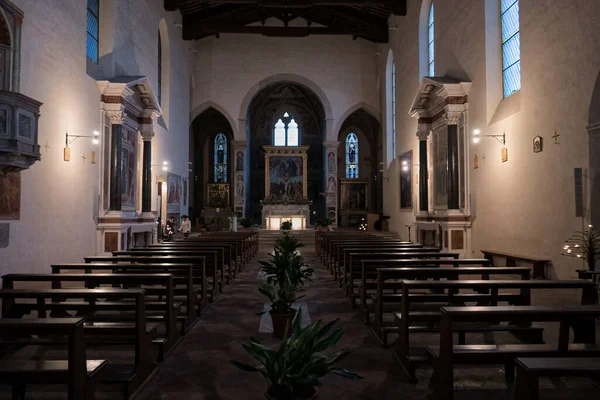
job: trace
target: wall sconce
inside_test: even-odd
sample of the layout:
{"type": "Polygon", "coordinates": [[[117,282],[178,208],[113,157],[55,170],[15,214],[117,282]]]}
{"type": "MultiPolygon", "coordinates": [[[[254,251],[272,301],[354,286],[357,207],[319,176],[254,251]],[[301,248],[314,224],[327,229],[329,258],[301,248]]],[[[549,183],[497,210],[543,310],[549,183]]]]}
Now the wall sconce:
{"type": "Polygon", "coordinates": [[[475,129],[473,132],[473,143],[479,143],[481,137],[492,137],[499,141],[500,143],[504,145],[506,144],[506,140],[505,133],[501,135],[481,135],[479,129],[475,129]]]}
{"type": "MultiPolygon", "coordinates": [[[[77,138],[92,138],[92,142],[95,146],[99,144],[99,139],[98,139],[100,134],[98,131],[94,131],[92,135],[69,135],[67,132],[66,135],[64,153],[64,161],[70,161],[70,151],[69,144],[73,143],[77,138]]],[[[94,158],[94,162],[95,164],[95,160],[94,158]]]]}
{"type": "Polygon", "coordinates": [[[402,166],[402,171],[406,172],[409,171],[410,165],[409,167],[408,161],[404,160],[403,160],[401,164],[402,166]]]}
{"type": "Polygon", "coordinates": [[[151,167],[160,166],[162,166],[162,170],[166,172],[167,170],[168,172],[168,162],[164,160],[162,164],[152,164],[151,167]]]}

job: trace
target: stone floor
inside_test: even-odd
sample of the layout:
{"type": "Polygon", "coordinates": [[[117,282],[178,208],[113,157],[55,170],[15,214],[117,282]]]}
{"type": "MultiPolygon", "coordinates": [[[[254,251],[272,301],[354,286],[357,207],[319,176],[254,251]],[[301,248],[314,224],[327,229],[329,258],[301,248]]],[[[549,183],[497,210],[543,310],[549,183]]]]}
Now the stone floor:
{"type": "MultiPolygon", "coordinates": [[[[237,369],[228,361],[235,360],[251,362],[251,358],[239,344],[253,336],[272,346],[278,342],[268,333],[259,333],[261,318],[258,314],[263,311],[265,302],[257,289],[260,278],[258,260],[266,258],[266,253],[272,249],[265,247],[214,303],[197,324],[182,340],[147,383],[135,396],[135,400],[190,399],[264,400],[265,382],[258,373],[249,373],[237,369]]],[[[326,377],[319,396],[320,400],[379,399],[426,399],[430,397],[429,383],[432,369],[425,367],[418,370],[419,383],[415,384],[408,383],[389,349],[383,349],[375,339],[321,264],[309,244],[304,250],[305,260],[316,269],[316,280],[307,288],[306,295],[301,301],[307,303],[312,321],[340,319],[338,325],[346,330],[336,349],[348,349],[351,353],[339,366],[360,373],[365,379],[360,381],[350,381],[334,375],[326,377]]],[[[511,399],[510,392],[505,383],[503,370],[499,367],[456,368],[455,399],[511,399]]],[[[600,382],[583,379],[542,380],[542,399],[585,399],[600,398],[600,382]]],[[[578,293],[553,293],[540,297],[534,293],[533,304],[578,304],[578,293]]],[[[27,399],[66,399],[64,388],[53,386],[36,389],[27,399]]],[[[97,399],[119,399],[118,394],[109,388],[100,386],[97,399]]],[[[436,335],[418,335],[413,342],[418,344],[437,343],[436,335]]],[[[0,390],[0,399],[10,399],[10,390],[3,386],[0,390]]],[[[557,334],[555,326],[549,326],[546,333],[549,340],[557,334]]],[[[482,339],[473,335],[467,338],[472,343],[482,343],[482,339]]],[[[511,339],[506,337],[498,337],[499,342],[511,339]]]]}

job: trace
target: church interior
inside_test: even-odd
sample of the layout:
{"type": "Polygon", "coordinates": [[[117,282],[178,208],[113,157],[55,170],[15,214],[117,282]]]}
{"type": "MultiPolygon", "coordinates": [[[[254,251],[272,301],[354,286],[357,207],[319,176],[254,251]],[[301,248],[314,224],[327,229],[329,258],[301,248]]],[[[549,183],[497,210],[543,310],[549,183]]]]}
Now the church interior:
{"type": "Polygon", "coordinates": [[[600,0],[0,0],[0,399],[140,399],[269,399],[273,400],[334,399],[588,399],[600,396],[600,266],[600,97],[600,0]]]}

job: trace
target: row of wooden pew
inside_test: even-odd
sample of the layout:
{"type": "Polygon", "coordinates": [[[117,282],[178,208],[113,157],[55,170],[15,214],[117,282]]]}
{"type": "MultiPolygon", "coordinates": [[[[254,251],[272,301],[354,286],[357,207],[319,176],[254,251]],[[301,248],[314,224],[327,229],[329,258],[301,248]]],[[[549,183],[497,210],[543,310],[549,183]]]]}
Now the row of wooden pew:
{"type": "Polygon", "coordinates": [[[2,318],[0,322],[0,383],[11,385],[14,399],[24,398],[27,385],[34,383],[55,383],[68,384],[68,399],[94,399],[98,384],[118,384],[126,400],[154,373],[158,363],[164,360],[183,336],[198,320],[207,307],[221,295],[225,285],[229,284],[258,251],[259,241],[258,232],[210,234],[116,252],[111,255],[86,257],[83,263],[52,264],[47,274],[8,274],[3,276],[0,297],[2,304],[2,318]],[[40,346],[35,360],[25,357],[28,346],[40,346]]]}
{"type": "Polygon", "coordinates": [[[436,399],[453,399],[453,367],[458,364],[495,364],[504,366],[507,381],[513,381],[515,368],[522,376],[517,378],[516,395],[523,399],[537,399],[537,377],[560,374],[564,376],[577,375],[600,376],[600,348],[595,344],[596,318],[600,316],[600,308],[597,304],[596,286],[590,282],[579,280],[547,280],[531,279],[529,268],[513,267],[493,267],[489,259],[461,259],[457,253],[442,252],[436,248],[427,248],[419,244],[404,242],[389,236],[384,237],[363,233],[316,232],[315,249],[333,278],[343,290],[352,308],[356,308],[379,342],[385,347],[391,346],[388,337],[394,334],[393,353],[410,381],[416,382],[416,368],[421,364],[433,365],[434,371],[433,379],[436,399]],[[531,290],[541,291],[580,290],[580,305],[557,307],[531,305],[531,290]],[[516,343],[503,345],[488,340],[484,345],[467,343],[467,333],[485,334],[486,339],[497,332],[509,332],[516,343]],[[436,334],[440,345],[416,346],[411,344],[414,335],[436,334]],[[559,322],[558,340],[547,342],[549,335],[539,323],[559,322]],[[568,365],[574,365],[573,357],[582,358],[585,368],[569,369],[568,365]],[[573,343],[569,343],[569,332],[573,330],[573,343]]]}

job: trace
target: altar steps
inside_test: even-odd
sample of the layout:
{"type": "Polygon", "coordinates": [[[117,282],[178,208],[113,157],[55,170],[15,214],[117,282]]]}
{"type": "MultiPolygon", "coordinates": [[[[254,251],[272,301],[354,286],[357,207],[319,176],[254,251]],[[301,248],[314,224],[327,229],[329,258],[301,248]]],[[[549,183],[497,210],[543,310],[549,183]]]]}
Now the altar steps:
{"type": "MultiPolygon", "coordinates": [[[[272,231],[260,229],[262,230],[259,230],[260,234],[260,242],[261,246],[267,246],[271,247],[275,245],[276,240],[284,235],[279,231],[272,231]]],[[[298,237],[305,246],[306,247],[312,246],[314,249],[315,239],[315,230],[297,230],[290,233],[293,237],[298,237]]]]}

